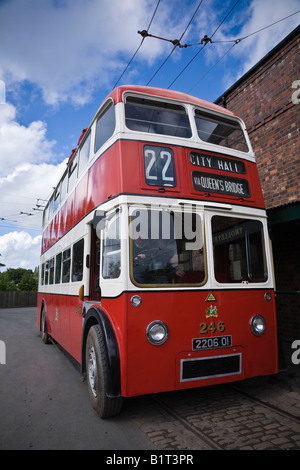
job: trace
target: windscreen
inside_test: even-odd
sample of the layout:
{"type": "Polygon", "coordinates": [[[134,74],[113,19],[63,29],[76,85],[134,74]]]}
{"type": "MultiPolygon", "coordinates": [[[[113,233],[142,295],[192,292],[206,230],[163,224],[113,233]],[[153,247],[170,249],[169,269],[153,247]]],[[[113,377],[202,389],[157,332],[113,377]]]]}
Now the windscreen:
{"type": "Polygon", "coordinates": [[[156,285],[178,285],[203,284],[206,278],[205,257],[202,229],[202,221],[199,214],[145,209],[135,209],[130,217],[131,277],[134,283],[147,286],[156,285]]]}

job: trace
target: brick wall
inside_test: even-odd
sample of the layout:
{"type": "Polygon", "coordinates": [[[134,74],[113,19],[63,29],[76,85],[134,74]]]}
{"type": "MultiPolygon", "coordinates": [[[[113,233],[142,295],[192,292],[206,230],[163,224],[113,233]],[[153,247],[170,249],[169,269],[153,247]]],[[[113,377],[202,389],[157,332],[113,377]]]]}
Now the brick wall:
{"type": "MultiPolygon", "coordinates": [[[[285,205],[299,204],[300,198],[299,188],[300,184],[300,104],[293,104],[292,95],[296,90],[292,86],[293,82],[300,79],[300,27],[298,27],[255,66],[217,100],[216,104],[222,104],[240,116],[245,122],[255,154],[266,207],[269,213],[280,207],[286,211],[285,205]]],[[[300,339],[300,297],[299,293],[300,289],[300,245],[299,241],[300,225],[300,213],[298,218],[282,223],[277,223],[272,227],[274,264],[276,284],[276,301],[277,307],[278,329],[280,336],[287,339],[300,339]]]]}
{"type": "MultiPolygon", "coordinates": [[[[226,107],[232,111],[236,112],[245,122],[256,157],[262,188],[267,209],[300,200],[299,186],[300,170],[300,104],[292,103],[292,94],[296,91],[292,87],[293,82],[300,79],[300,38],[299,32],[293,39],[256,67],[254,71],[243,80],[226,95],[226,107]]],[[[220,98],[217,102],[221,104],[220,98]]]]}

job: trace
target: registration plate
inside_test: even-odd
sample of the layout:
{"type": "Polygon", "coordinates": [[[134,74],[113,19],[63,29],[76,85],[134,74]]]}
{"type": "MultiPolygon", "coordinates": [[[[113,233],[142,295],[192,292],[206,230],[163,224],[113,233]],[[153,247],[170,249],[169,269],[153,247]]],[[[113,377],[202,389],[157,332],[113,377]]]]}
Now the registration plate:
{"type": "Polygon", "coordinates": [[[192,340],[193,351],[194,350],[203,350],[210,349],[223,348],[232,346],[232,339],[231,335],[227,335],[225,336],[214,337],[204,338],[197,338],[192,340]]]}

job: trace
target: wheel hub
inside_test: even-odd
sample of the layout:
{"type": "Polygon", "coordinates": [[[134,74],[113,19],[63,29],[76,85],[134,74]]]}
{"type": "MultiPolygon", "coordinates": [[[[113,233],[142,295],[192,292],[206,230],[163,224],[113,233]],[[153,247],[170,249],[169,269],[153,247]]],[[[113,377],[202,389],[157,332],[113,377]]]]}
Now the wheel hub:
{"type": "Polygon", "coordinates": [[[97,394],[97,364],[95,351],[93,346],[91,346],[89,351],[88,372],[89,383],[93,394],[96,398],[97,394]]]}

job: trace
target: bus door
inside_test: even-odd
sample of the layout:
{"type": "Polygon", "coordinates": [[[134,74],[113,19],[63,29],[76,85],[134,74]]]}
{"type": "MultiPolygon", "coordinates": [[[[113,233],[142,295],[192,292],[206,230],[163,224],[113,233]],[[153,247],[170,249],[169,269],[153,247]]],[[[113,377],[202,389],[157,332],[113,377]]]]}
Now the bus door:
{"type": "Polygon", "coordinates": [[[101,301],[101,286],[99,285],[100,275],[100,259],[102,256],[102,282],[104,282],[107,287],[111,287],[111,280],[119,278],[120,274],[121,256],[120,231],[120,222],[119,217],[120,213],[120,209],[114,209],[110,214],[106,214],[104,211],[95,211],[93,226],[91,232],[90,272],[90,278],[89,299],[93,301],[101,301]],[[101,238],[103,246],[101,249],[101,238]]]}
{"type": "Polygon", "coordinates": [[[101,295],[99,283],[100,269],[100,239],[99,237],[100,231],[96,230],[92,225],[91,231],[91,235],[90,266],[90,273],[89,296],[89,300],[100,301],[101,295]]]}

